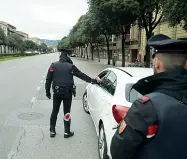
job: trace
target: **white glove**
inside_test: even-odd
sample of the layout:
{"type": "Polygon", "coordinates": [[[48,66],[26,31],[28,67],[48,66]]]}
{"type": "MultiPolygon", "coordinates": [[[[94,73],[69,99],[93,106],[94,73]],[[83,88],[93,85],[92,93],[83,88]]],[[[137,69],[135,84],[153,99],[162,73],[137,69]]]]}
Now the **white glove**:
{"type": "Polygon", "coordinates": [[[98,83],[101,83],[102,81],[97,75],[96,79],[98,83]]]}

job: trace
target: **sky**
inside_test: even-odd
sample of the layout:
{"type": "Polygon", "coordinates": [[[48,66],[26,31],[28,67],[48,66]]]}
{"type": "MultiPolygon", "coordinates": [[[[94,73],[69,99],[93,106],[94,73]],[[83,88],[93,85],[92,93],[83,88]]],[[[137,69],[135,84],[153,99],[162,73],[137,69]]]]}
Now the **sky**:
{"type": "Polygon", "coordinates": [[[87,12],[88,6],[86,0],[0,0],[0,21],[4,21],[16,27],[18,31],[22,31],[28,33],[30,37],[37,37],[41,39],[59,40],[60,39],[68,34],[70,30],[76,23],[80,16],[87,12]]]}

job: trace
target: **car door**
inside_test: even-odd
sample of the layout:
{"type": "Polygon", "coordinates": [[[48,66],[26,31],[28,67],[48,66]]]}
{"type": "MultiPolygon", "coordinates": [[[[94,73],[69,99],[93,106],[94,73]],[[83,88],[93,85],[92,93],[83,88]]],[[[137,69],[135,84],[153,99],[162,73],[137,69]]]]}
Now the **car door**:
{"type": "Polygon", "coordinates": [[[110,71],[110,72],[104,79],[99,89],[98,88],[96,92],[97,102],[95,106],[94,117],[95,123],[99,124],[99,120],[101,119],[101,114],[103,110],[105,107],[111,109],[111,101],[114,94],[117,81],[117,77],[113,71],[110,71]]]}
{"type": "MultiPolygon", "coordinates": [[[[97,84],[92,84],[90,88],[89,89],[88,97],[89,101],[89,105],[90,113],[91,113],[93,118],[94,118],[94,116],[95,112],[94,114],[95,108],[97,103],[99,103],[99,99],[100,100],[97,95],[98,89],[100,89],[101,85],[97,84]]],[[[106,78],[109,72],[109,70],[105,70],[101,72],[98,76],[101,80],[105,80],[103,79],[106,78]]]]}

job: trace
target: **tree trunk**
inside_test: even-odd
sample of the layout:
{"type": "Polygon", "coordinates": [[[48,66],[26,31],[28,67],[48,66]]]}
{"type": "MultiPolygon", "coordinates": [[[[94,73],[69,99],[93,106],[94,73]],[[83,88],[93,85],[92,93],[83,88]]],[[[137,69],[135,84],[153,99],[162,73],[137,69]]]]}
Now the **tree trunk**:
{"type": "Polygon", "coordinates": [[[86,47],[84,45],[83,57],[85,60],[86,52],[86,47]]]}
{"type": "Polygon", "coordinates": [[[111,60],[110,55],[110,50],[109,39],[105,33],[104,35],[106,40],[107,46],[107,51],[108,61],[108,65],[110,65],[110,58],[111,60]]]}
{"type": "Polygon", "coordinates": [[[6,46],[5,44],[4,47],[4,53],[7,53],[6,46]]]}
{"type": "Polygon", "coordinates": [[[2,45],[0,45],[0,53],[3,53],[2,49],[2,45]]]}
{"type": "MultiPolygon", "coordinates": [[[[151,58],[150,53],[150,49],[148,45],[146,43],[146,53],[144,61],[145,61],[145,67],[149,68],[150,66],[150,56],[151,58]]],[[[150,37],[151,39],[152,33],[152,29],[150,29],[149,32],[146,33],[147,42],[149,39],[150,37]]]]}
{"type": "Polygon", "coordinates": [[[122,40],[121,38],[122,42],[122,67],[125,67],[125,46],[124,46],[126,39],[126,32],[122,26],[122,40]]]}
{"type": "Polygon", "coordinates": [[[94,60],[93,50],[93,46],[91,42],[90,46],[91,44],[91,60],[94,60]]]}
{"type": "Polygon", "coordinates": [[[89,58],[88,53],[89,55],[88,50],[88,45],[86,45],[86,52],[87,60],[89,60],[89,58]]]}
{"type": "Polygon", "coordinates": [[[81,53],[81,58],[83,58],[82,55],[83,57],[83,53],[82,46],[80,47],[81,53]]]}
{"type": "Polygon", "coordinates": [[[98,54],[98,62],[100,62],[100,55],[98,46],[98,42],[96,45],[97,52],[98,54]]]}

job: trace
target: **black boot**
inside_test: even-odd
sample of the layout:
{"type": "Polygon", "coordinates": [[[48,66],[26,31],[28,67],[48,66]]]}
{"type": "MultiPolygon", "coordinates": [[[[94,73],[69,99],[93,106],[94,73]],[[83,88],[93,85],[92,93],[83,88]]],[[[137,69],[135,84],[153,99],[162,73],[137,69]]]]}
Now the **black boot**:
{"type": "Polygon", "coordinates": [[[50,137],[53,138],[56,136],[56,132],[55,127],[51,127],[50,130],[50,137]]]}
{"type": "Polygon", "coordinates": [[[64,119],[64,138],[68,138],[74,136],[74,132],[72,132],[70,131],[71,119],[69,121],[65,121],[64,119]]]}

